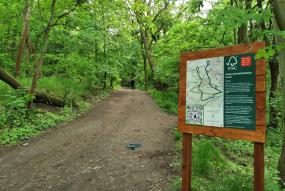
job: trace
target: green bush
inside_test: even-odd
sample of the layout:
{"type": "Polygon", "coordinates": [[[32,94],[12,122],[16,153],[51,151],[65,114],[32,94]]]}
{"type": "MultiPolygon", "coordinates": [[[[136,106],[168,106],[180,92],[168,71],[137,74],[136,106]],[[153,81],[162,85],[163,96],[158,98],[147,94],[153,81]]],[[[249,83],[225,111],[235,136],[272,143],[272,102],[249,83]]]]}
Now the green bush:
{"type": "Polygon", "coordinates": [[[178,95],[176,91],[169,90],[167,91],[159,91],[154,89],[150,89],[148,92],[154,99],[157,104],[162,108],[171,113],[177,113],[178,109],[178,95]]]}
{"type": "MultiPolygon", "coordinates": [[[[78,81],[71,79],[55,77],[43,77],[38,80],[37,85],[38,90],[61,98],[67,101],[77,101],[81,100],[84,95],[88,92],[87,88],[83,84],[78,81]]],[[[22,78],[24,79],[20,79],[20,80],[24,87],[30,87],[31,85],[31,81],[33,81],[29,78],[22,78]]]]}
{"type": "Polygon", "coordinates": [[[26,93],[26,91],[20,89],[18,90],[11,90],[9,91],[5,94],[1,96],[1,100],[5,100],[6,101],[2,103],[0,113],[0,128],[16,128],[21,127],[25,125],[25,121],[30,118],[30,113],[27,107],[28,103],[32,100],[32,96],[26,93]]]}
{"type": "Polygon", "coordinates": [[[200,141],[195,145],[193,145],[193,166],[194,174],[200,176],[207,176],[210,174],[211,170],[216,170],[218,166],[225,162],[222,155],[219,150],[208,141],[200,141]]]}
{"type": "Polygon", "coordinates": [[[32,128],[28,125],[24,125],[23,127],[15,128],[7,128],[3,129],[1,133],[0,134],[0,144],[4,145],[7,144],[13,144],[20,140],[28,139],[29,138],[36,134],[38,132],[37,130],[32,128]]]}
{"type": "Polygon", "coordinates": [[[174,134],[175,139],[176,141],[180,141],[182,138],[182,133],[177,129],[179,128],[174,128],[173,132],[174,134]]]}
{"type": "Polygon", "coordinates": [[[74,116],[75,116],[73,111],[69,108],[64,108],[63,110],[58,113],[45,112],[35,111],[30,111],[29,116],[29,118],[24,117],[22,118],[19,117],[21,121],[21,125],[15,128],[15,126],[12,127],[6,120],[4,124],[5,125],[6,123],[6,127],[1,130],[0,131],[0,144],[12,144],[16,143],[20,140],[27,139],[39,133],[43,130],[56,127],[58,124],[62,122],[72,118],[74,116]]]}
{"type": "Polygon", "coordinates": [[[4,101],[0,105],[0,144],[4,144],[15,143],[20,140],[26,139],[36,134],[41,130],[54,127],[59,123],[63,121],[72,117],[72,111],[69,107],[64,109],[58,113],[45,112],[41,112],[37,110],[32,110],[27,107],[28,103],[32,100],[32,96],[24,90],[18,89],[20,90],[10,90],[0,95],[0,99],[4,101]]]}
{"type": "Polygon", "coordinates": [[[180,177],[175,178],[172,182],[171,186],[171,190],[176,191],[180,191],[181,190],[182,178],[180,177]]]}

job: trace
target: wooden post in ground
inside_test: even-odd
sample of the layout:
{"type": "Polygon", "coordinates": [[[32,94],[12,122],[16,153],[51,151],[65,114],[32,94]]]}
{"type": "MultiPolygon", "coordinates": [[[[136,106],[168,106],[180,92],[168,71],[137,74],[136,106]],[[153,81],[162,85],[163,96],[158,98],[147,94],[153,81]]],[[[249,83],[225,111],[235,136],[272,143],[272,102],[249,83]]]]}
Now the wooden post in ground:
{"type": "Polygon", "coordinates": [[[254,144],[254,191],[264,191],[264,143],[260,143],[256,142],[254,144]]]}
{"type": "Polygon", "coordinates": [[[187,133],[183,133],[183,156],[182,173],[182,191],[191,191],[191,186],[192,186],[191,182],[192,162],[192,134],[187,133]]]}

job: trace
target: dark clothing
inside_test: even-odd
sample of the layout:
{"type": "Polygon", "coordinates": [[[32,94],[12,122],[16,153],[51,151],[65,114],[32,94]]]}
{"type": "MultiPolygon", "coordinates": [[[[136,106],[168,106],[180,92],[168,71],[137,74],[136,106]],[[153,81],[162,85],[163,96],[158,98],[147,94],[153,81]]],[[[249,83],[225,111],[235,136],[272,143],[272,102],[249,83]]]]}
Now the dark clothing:
{"type": "Polygon", "coordinates": [[[135,81],[133,80],[131,80],[130,84],[132,89],[135,89],[135,81]]]}

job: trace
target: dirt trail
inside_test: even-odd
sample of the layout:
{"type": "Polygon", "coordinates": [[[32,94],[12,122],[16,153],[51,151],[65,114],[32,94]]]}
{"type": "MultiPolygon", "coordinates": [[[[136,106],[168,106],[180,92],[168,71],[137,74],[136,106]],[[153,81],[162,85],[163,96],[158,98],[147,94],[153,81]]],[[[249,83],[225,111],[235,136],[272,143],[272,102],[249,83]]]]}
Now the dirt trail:
{"type": "Polygon", "coordinates": [[[26,146],[21,145],[9,147],[0,147],[0,190],[15,191],[38,191],[40,190],[77,191],[148,191],[169,190],[169,184],[173,174],[172,169],[170,166],[174,156],[174,141],[171,132],[176,123],[176,117],[164,113],[160,109],[147,94],[141,91],[135,91],[127,89],[123,89],[115,92],[108,98],[94,105],[93,109],[84,115],[56,129],[50,130],[42,135],[29,141],[24,142],[26,146]],[[131,143],[139,143],[144,146],[135,151],[125,148],[125,145],[131,143]]]}

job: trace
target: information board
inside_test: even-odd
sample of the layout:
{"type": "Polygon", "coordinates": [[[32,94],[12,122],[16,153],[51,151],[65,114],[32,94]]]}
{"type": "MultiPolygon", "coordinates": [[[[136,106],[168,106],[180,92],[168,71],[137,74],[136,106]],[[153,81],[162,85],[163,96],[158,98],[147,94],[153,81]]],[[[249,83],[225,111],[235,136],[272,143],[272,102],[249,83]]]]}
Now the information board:
{"type": "Polygon", "coordinates": [[[243,54],[239,55],[233,55],[194,60],[187,61],[186,97],[186,124],[192,124],[212,126],[216,127],[241,128],[251,130],[255,130],[256,121],[255,110],[256,106],[255,101],[255,71],[256,67],[255,62],[255,54],[243,54]]]}
{"type": "Polygon", "coordinates": [[[222,48],[182,53],[180,61],[179,103],[178,114],[178,127],[181,132],[223,137],[227,138],[247,140],[265,143],[265,110],[265,76],[266,66],[264,58],[256,60],[256,53],[266,45],[262,42],[257,43],[247,44],[222,48]]]}

